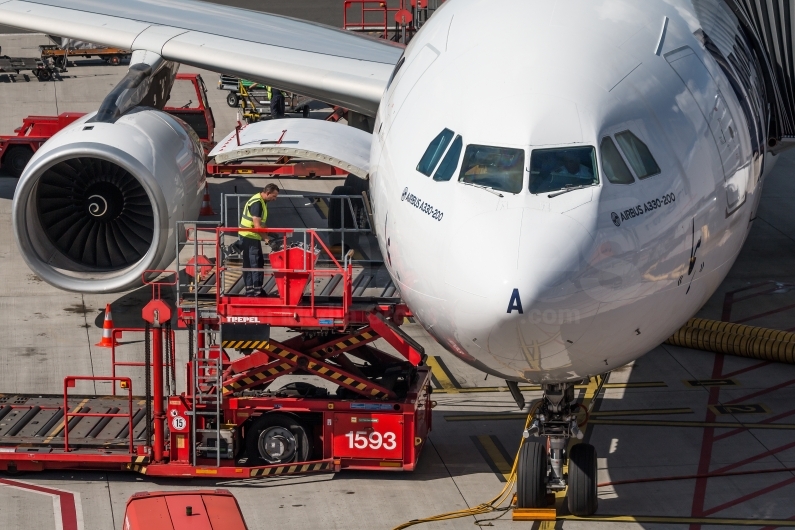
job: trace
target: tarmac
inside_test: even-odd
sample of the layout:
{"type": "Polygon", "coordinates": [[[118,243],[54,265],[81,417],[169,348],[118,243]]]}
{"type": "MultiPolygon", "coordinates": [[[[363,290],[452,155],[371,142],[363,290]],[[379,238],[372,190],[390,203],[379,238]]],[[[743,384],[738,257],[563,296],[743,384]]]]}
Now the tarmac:
{"type": "MultiPolygon", "coordinates": [[[[479,518],[502,517],[482,524],[506,528],[676,528],[718,525],[730,528],[795,527],[795,367],[662,345],[636,361],[611,373],[604,394],[597,400],[586,434],[599,456],[599,509],[595,517],[581,521],[563,515],[556,523],[511,522],[511,512],[497,512],[479,518]]],[[[0,476],[0,529],[121,530],[126,500],[136,491],[225,488],[236,495],[250,529],[283,528],[389,529],[407,520],[474,506],[492,498],[501,490],[520,440],[523,418],[503,382],[486,377],[446,352],[415,323],[403,327],[425,347],[434,371],[435,401],[433,432],[414,473],[343,472],[336,474],[233,481],[195,480],[155,480],[130,473],[48,472],[0,476]]],[[[80,295],[56,290],[34,276],[22,260],[12,234],[10,212],[16,179],[0,176],[0,393],[61,393],[65,375],[107,375],[110,369],[109,350],[93,346],[100,340],[104,306],[110,302],[117,326],[140,326],[140,309],[150,296],[147,288],[114,295],[80,295]]],[[[795,220],[793,216],[795,154],[784,153],[766,180],[760,210],[744,248],[732,271],[698,316],[779,329],[795,329],[795,220]]],[[[127,69],[80,60],[59,78],[47,82],[0,75],[0,134],[11,134],[25,115],[94,110],[127,69]]],[[[342,179],[237,179],[211,179],[211,203],[219,212],[221,193],[249,193],[271,180],[289,192],[330,192],[342,179]]],[[[225,92],[215,89],[217,74],[202,72],[217,123],[216,140],[234,127],[236,111],[225,104],[225,92]]],[[[34,55],[43,35],[0,35],[3,54],[34,55]]],[[[430,523],[428,528],[472,528],[476,518],[430,523]]],[[[179,330],[177,344],[178,364],[186,360],[186,334],[179,330]]],[[[133,358],[142,354],[142,344],[131,339],[126,347],[133,358]]],[[[108,389],[99,384],[75,391],[105,393],[108,389]]],[[[523,389],[527,402],[540,396],[534,388],[523,389]]],[[[315,108],[311,117],[322,118],[329,109],[315,108]]]]}

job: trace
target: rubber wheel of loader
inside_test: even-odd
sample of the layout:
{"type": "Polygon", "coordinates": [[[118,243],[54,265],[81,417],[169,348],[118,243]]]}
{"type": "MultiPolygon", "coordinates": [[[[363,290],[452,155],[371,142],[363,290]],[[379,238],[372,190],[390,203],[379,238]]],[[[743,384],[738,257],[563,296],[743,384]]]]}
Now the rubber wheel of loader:
{"type": "Polygon", "coordinates": [[[251,466],[277,464],[308,461],[311,453],[311,447],[306,427],[294,417],[285,414],[269,413],[256,418],[246,432],[245,437],[247,464],[251,466]]]}
{"type": "Polygon", "coordinates": [[[3,165],[12,176],[19,178],[33,155],[33,151],[28,146],[14,146],[9,149],[6,154],[3,161],[3,165]]]}
{"type": "Polygon", "coordinates": [[[543,508],[547,507],[546,496],[547,490],[546,486],[547,478],[547,453],[545,445],[538,442],[526,441],[521,448],[517,468],[517,507],[522,508],[543,508]]]}
{"type": "Polygon", "coordinates": [[[238,106],[239,99],[237,94],[235,93],[230,91],[226,97],[226,101],[228,106],[233,108],[238,106]]]}
{"type": "Polygon", "coordinates": [[[595,449],[592,445],[580,443],[572,447],[569,457],[568,472],[568,506],[570,513],[576,516],[589,516],[594,514],[598,508],[597,485],[597,454],[595,449]]]}

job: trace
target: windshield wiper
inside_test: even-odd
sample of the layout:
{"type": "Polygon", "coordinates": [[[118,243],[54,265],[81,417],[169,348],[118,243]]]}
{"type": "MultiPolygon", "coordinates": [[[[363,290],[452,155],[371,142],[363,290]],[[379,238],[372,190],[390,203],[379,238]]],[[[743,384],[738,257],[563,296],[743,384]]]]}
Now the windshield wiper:
{"type": "Polygon", "coordinates": [[[459,181],[461,182],[466,185],[467,185],[479,188],[494,194],[500,197],[505,197],[500,193],[493,189],[493,188],[478,184],[470,182],[463,181],[459,181]]]}
{"type": "Polygon", "coordinates": [[[554,193],[548,195],[548,198],[553,198],[558,196],[569,192],[574,190],[583,189],[590,186],[582,185],[577,185],[579,186],[568,187],[564,189],[554,193]]]}

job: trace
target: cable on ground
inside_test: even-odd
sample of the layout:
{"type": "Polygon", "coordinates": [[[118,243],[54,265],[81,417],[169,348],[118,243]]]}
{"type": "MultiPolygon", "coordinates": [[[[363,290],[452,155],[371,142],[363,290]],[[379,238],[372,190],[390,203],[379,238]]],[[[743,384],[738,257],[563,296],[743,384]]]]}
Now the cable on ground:
{"type": "MultiPolygon", "coordinates": [[[[511,471],[503,488],[498,495],[489,501],[467,509],[444,513],[425,518],[411,520],[396,527],[392,530],[401,530],[419,524],[431,522],[448,520],[472,516],[476,516],[499,511],[504,511],[501,515],[492,519],[476,520],[474,524],[498,519],[504,515],[511,506],[501,507],[506,501],[512,499],[513,488],[517,479],[517,469],[520,451],[525,441],[525,437],[522,437],[511,471]]],[[[524,430],[528,428],[536,411],[543,401],[539,399],[531,408],[528,414],[524,430]]]]}

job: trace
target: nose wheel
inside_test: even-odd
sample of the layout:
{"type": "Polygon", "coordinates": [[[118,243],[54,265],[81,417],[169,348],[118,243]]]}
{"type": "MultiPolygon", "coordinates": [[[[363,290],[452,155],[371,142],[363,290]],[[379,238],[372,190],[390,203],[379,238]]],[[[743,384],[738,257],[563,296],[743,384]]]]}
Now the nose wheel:
{"type": "Polygon", "coordinates": [[[517,466],[517,505],[521,508],[546,508],[547,482],[548,475],[547,466],[547,452],[544,444],[534,441],[527,441],[522,445],[517,466]]]}
{"type": "Polygon", "coordinates": [[[569,512],[577,516],[586,516],[594,514],[598,508],[597,487],[597,457],[595,448],[591,444],[580,443],[573,446],[569,452],[567,448],[571,438],[583,439],[583,434],[578,427],[576,413],[577,407],[574,403],[574,385],[570,383],[543,385],[544,396],[532,419],[529,427],[523,433],[525,440],[520,452],[517,467],[517,508],[547,508],[547,495],[568,489],[567,496],[569,512]],[[563,472],[568,463],[568,473],[563,472]]]}
{"type": "Polygon", "coordinates": [[[595,448],[589,444],[578,444],[572,447],[569,457],[568,476],[568,508],[571,514],[578,516],[586,516],[594,514],[598,508],[597,487],[597,460],[595,448]]]}

